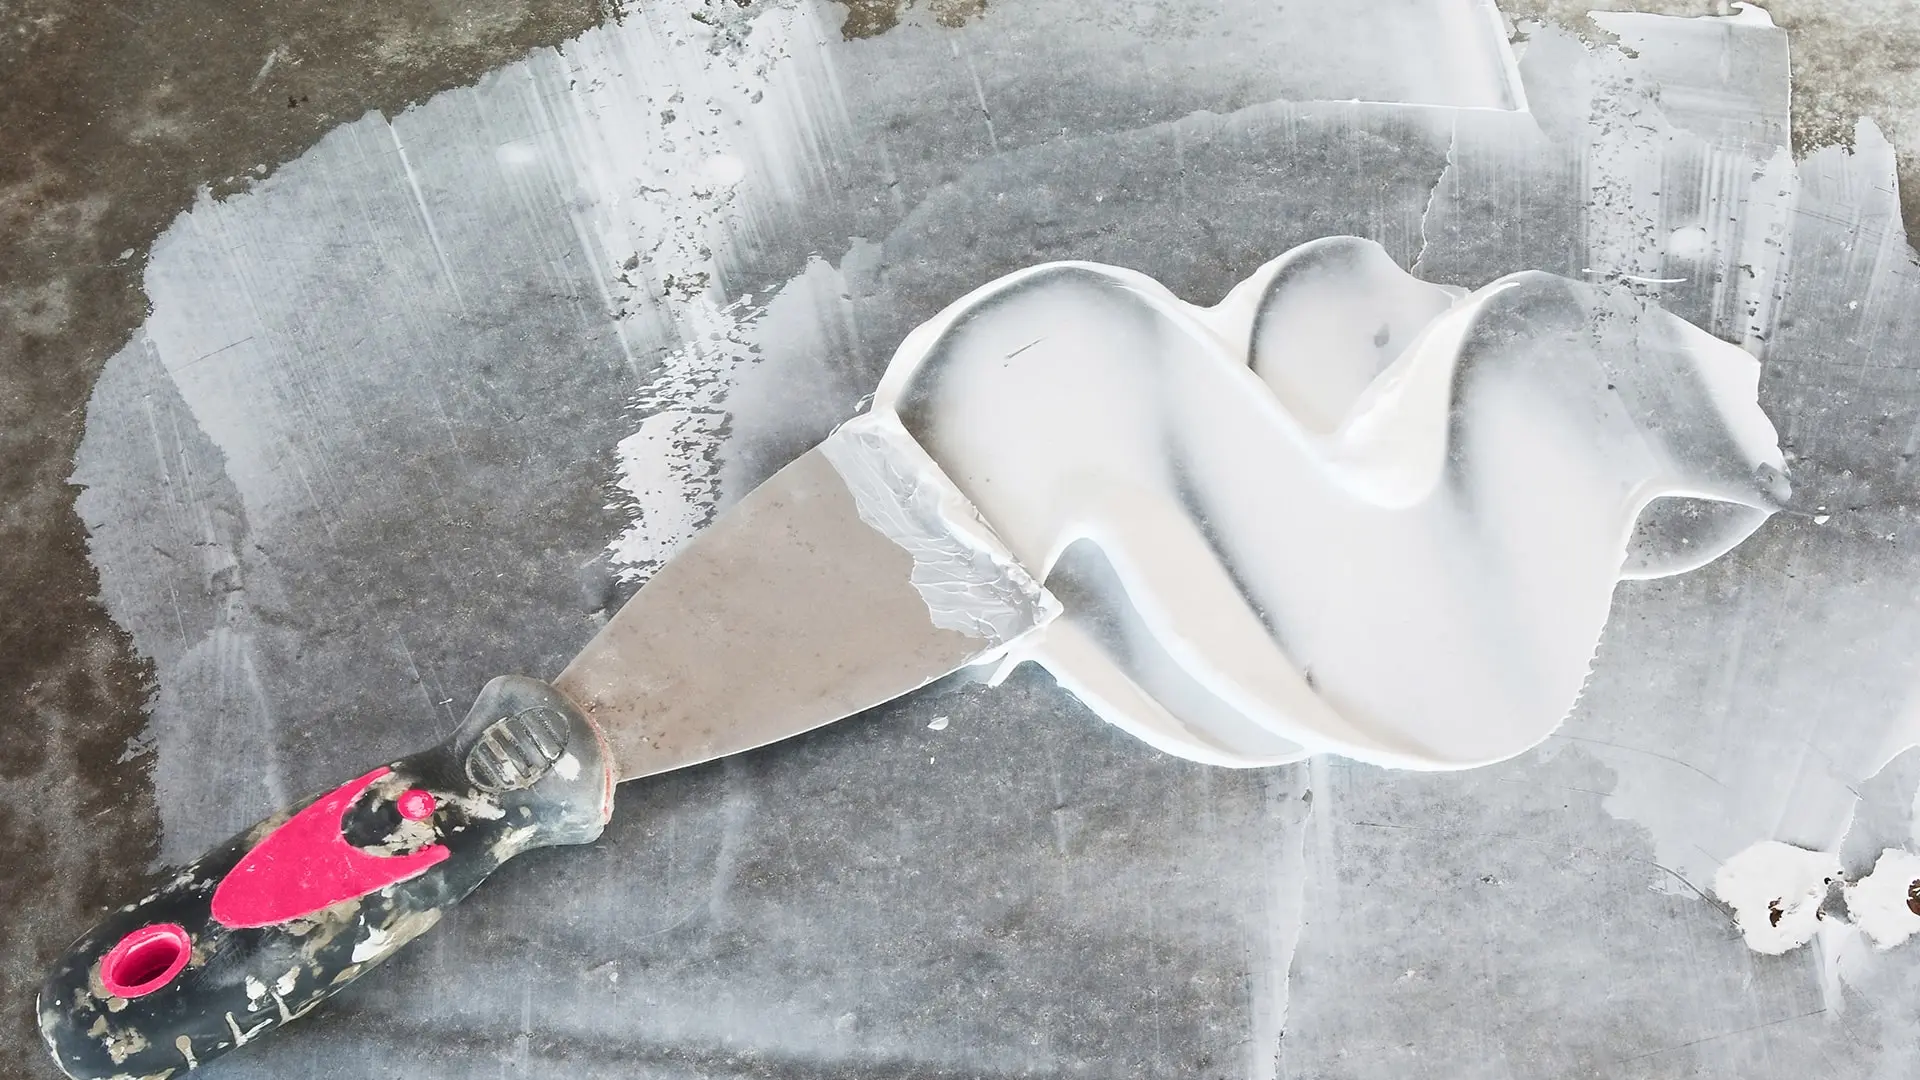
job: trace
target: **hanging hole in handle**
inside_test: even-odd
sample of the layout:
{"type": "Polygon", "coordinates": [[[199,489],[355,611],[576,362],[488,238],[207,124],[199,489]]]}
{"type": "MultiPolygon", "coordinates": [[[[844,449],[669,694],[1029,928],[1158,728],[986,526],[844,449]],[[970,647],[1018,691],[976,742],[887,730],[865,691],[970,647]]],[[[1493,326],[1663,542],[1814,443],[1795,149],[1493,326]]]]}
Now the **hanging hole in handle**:
{"type": "Polygon", "coordinates": [[[181,926],[169,923],[146,926],[130,932],[108,952],[101,964],[101,983],[110,994],[129,999],[148,994],[166,985],[187,965],[191,955],[191,938],[181,926]]]}

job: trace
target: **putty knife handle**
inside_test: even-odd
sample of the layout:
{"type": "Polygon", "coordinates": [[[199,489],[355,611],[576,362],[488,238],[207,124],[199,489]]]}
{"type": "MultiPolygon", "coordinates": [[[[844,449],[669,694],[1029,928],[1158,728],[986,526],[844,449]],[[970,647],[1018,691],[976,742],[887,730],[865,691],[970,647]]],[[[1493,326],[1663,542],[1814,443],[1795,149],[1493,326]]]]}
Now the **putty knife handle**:
{"type": "Polygon", "coordinates": [[[554,688],[532,679],[502,676],[486,685],[460,729],[439,746],[372,770],[294,810],[275,815],[217,847],[140,901],[116,910],[73,946],[44,982],[38,1001],[39,1027],[59,1066],[77,1080],[180,1075],[311,1010],[426,929],[510,857],[532,848],[594,841],[611,813],[612,758],[597,728],[554,688]]]}

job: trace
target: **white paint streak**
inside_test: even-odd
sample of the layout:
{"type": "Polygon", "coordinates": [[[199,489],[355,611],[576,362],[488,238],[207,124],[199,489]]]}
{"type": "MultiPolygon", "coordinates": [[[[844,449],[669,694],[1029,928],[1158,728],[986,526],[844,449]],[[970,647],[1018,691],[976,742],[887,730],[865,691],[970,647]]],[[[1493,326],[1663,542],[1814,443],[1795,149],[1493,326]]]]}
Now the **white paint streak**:
{"type": "Polygon", "coordinates": [[[445,244],[442,239],[432,211],[421,188],[419,177],[411,161],[399,131],[389,123],[387,130],[419,215],[420,221],[428,236],[446,284],[459,310],[465,311],[466,305],[445,244]]]}
{"type": "Polygon", "coordinates": [[[1848,981],[1849,972],[1859,966],[1861,953],[1867,950],[1861,929],[1848,920],[1835,918],[1820,918],[1812,942],[1823,1008],[1831,1015],[1837,1017],[1846,1011],[1846,997],[1842,985],[1848,981]]]}
{"type": "Polygon", "coordinates": [[[356,943],[351,953],[350,962],[357,964],[380,958],[397,946],[398,942],[393,934],[386,929],[379,927],[368,927],[366,936],[356,943]]]}
{"type": "Polygon", "coordinates": [[[994,153],[999,153],[999,143],[993,124],[992,114],[987,102],[983,84],[970,55],[962,51],[960,36],[954,35],[949,40],[952,56],[963,63],[970,78],[974,93],[985,127],[990,151],[994,153]]]}
{"type": "Polygon", "coordinates": [[[237,1022],[232,1012],[228,1011],[224,1017],[231,1033],[236,1047],[245,1046],[250,1039],[273,1022],[272,1018],[264,1018],[257,1024],[244,1029],[237,1022]]]}
{"type": "Polygon", "coordinates": [[[1246,1080],[1276,1080],[1281,1074],[1280,1055],[1287,1028],[1291,998],[1290,969],[1304,926],[1307,819],[1313,808],[1308,788],[1310,767],[1263,772],[1261,785],[1270,828],[1263,829],[1265,856],[1259,915],[1249,928],[1249,1007],[1246,1080]]]}

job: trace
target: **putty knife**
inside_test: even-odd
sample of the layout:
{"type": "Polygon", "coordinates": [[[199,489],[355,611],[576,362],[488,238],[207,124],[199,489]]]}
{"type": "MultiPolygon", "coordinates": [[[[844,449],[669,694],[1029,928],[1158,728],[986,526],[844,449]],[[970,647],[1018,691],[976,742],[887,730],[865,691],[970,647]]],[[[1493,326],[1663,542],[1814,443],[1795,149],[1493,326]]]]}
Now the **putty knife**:
{"type": "Polygon", "coordinates": [[[300,807],[275,815],[217,847],[139,901],[116,910],[73,946],[43,985],[38,1002],[39,1026],[60,1067],[74,1078],[161,1078],[183,1073],[305,1014],[428,928],[507,859],[535,847],[592,842],[610,816],[614,785],[762,746],[874,706],[998,653],[1055,616],[1060,607],[995,538],[964,498],[890,415],[868,414],[851,421],[723,514],[660,569],[552,683],[507,676],[488,682],[459,729],[442,744],[368,771],[300,807]]]}

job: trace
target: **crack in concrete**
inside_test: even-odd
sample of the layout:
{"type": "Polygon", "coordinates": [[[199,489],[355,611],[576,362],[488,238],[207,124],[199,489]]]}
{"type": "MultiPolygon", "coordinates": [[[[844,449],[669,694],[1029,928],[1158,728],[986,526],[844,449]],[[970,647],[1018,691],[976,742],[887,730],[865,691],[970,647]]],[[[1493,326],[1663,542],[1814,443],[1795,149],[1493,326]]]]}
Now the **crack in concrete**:
{"type": "Polygon", "coordinates": [[[1437,176],[1431,189],[1421,215],[1418,232],[1419,238],[1419,247],[1408,271],[1418,277],[1430,244],[1429,224],[1440,197],[1441,191],[1455,167],[1459,141],[1458,119],[1456,115],[1449,126],[1449,139],[1443,167],[1437,176]]]}

